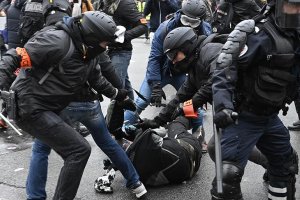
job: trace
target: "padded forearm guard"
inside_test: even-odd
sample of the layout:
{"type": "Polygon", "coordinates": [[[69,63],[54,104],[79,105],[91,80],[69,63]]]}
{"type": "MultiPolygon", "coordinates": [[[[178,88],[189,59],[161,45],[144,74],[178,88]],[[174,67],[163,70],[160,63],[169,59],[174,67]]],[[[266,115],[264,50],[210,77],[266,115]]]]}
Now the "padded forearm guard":
{"type": "Polygon", "coordinates": [[[255,21],[253,20],[245,20],[236,25],[235,29],[229,34],[227,41],[224,45],[220,54],[217,61],[217,68],[225,68],[231,66],[234,61],[237,60],[246,43],[247,39],[247,34],[248,34],[254,31],[255,27],[255,21]]]}

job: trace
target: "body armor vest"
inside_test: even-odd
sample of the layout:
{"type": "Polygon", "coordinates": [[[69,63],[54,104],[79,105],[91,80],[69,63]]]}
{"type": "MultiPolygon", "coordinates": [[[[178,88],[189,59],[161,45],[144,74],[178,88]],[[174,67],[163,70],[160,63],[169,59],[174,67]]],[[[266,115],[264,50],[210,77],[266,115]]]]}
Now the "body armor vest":
{"type": "Polygon", "coordinates": [[[296,90],[295,85],[296,78],[291,72],[292,68],[295,63],[295,58],[294,49],[292,43],[284,36],[279,33],[271,23],[267,20],[261,28],[267,33],[272,40],[273,45],[266,57],[264,62],[259,65],[259,66],[243,71],[243,87],[244,91],[242,91],[244,98],[246,98],[246,104],[255,105],[263,105],[270,106],[274,108],[278,108],[277,111],[285,107],[285,103],[291,103],[296,90]]]}

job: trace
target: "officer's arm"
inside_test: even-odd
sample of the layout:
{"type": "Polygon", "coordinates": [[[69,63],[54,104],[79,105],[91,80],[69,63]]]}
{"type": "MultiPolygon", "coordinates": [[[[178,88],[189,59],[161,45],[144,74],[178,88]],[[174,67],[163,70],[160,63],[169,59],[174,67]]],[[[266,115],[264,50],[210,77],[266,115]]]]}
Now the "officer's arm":
{"type": "Polygon", "coordinates": [[[122,87],[122,82],[119,76],[116,71],[115,67],[113,66],[111,61],[109,57],[106,52],[104,52],[99,55],[99,62],[98,62],[101,67],[101,72],[104,77],[115,87],[119,89],[123,88],[122,87]]]}
{"type": "Polygon", "coordinates": [[[116,93],[116,88],[112,86],[113,85],[109,82],[107,80],[101,73],[101,69],[100,65],[96,65],[90,73],[88,79],[88,81],[91,87],[96,90],[98,94],[102,94],[109,98],[113,98],[116,93]]]}
{"type": "MultiPolygon", "coordinates": [[[[238,76],[237,75],[237,67],[241,67],[242,63],[238,62],[238,58],[245,46],[247,39],[247,34],[252,33],[254,30],[255,23],[254,20],[246,20],[239,23],[235,28],[230,34],[226,43],[225,43],[217,60],[216,68],[213,74],[213,80],[212,78],[213,83],[212,87],[214,106],[215,104],[215,112],[219,112],[221,110],[225,108],[229,109],[234,110],[233,100],[235,91],[235,88],[238,76]]],[[[244,65],[247,66],[247,64],[244,65]]]]}
{"type": "Polygon", "coordinates": [[[163,42],[166,35],[165,31],[167,24],[167,22],[163,22],[159,27],[155,33],[153,39],[147,66],[146,76],[148,80],[150,83],[156,81],[161,81],[161,70],[163,66],[164,63],[166,62],[167,58],[164,54],[163,49],[163,42]]]}
{"type": "MultiPolygon", "coordinates": [[[[142,15],[138,10],[136,4],[134,1],[135,0],[130,0],[128,4],[122,8],[122,13],[124,13],[124,16],[122,16],[126,21],[130,22],[133,26],[133,28],[126,30],[125,35],[125,40],[127,41],[131,41],[131,40],[140,36],[146,33],[147,29],[147,22],[145,18],[144,19],[142,15]]],[[[123,6],[121,4],[121,2],[119,6],[123,6]]]]}

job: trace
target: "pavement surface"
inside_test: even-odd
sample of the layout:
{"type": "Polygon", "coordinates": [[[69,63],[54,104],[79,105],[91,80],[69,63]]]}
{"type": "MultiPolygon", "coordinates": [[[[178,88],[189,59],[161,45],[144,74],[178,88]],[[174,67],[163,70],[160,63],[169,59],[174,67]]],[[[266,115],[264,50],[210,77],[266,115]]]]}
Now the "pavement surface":
{"type": "MultiPolygon", "coordinates": [[[[19,136],[10,129],[7,131],[0,131],[0,200],[19,200],[26,199],[26,193],[25,186],[31,152],[32,137],[28,135],[19,136]]],[[[201,162],[200,169],[194,178],[181,184],[164,186],[162,187],[148,188],[148,194],[142,199],[161,200],[175,200],[179,199],[192,200],[206,200],[210,199],[210,193],[211,183],[215,172],[214,164],[206,153],[201,162]]],[[[135,199],[134,195],[129,192],[124,186],[125,182],[120,172],[116,172],[116,178],[113,184],[114,193],[105,195],[96,193],[93,187],[94,180],[104,173],[102,161],[106,158],[102,151],[96,146],[91,136],[86,137],[92,147],[92,153],[86,167],[76,199],[87,200],[96,200],[103,199],[112,200],[119,199],[124,200],[135,199]]],[[[261,167],[249,162],[245,170],[245,174],[242,181],[242,189],[245,200],[263,200],[267,199],[267,194],[266,183],[263,182],[262,177],[265,170],[261,167]]],[[[133,87],[138,90],[141,83],[144,78],[150,48],[150,44],[145,42],[145,39],[137,39],[133,41],[134,47],[133,55],[129,69],[129,74],[133,87]]],[[[58,175],[63,163],[61,158],[53,150],[49,158],[49,168],[47,188],[48,199],[52,199],[54,193],[58,175]]],[[[206,139],[209,140],[212,134],[212,125],[211,108],[209,107],[206,113],[205,120],[206,139]]],[[[287,116],[281,118],[287,126],[297,119],[295,109],[292,104],[287,116]]],[[[291,141],[295,149],[300,153],[300,132],[291,132],[291,141]]],[[[142,113],[141,117],[153,118],[159,112],[160,108],[149,107],[142,113]]],[[[167,102],[176,91],[170,86],[163,88],[168,97],[167,102]]],[[[101,104],[104,115],[110,100],[106,99],[101,104]]],[[[300,181],[297,180],[297,188],[296,199],[300,200],[300,181]]]]}

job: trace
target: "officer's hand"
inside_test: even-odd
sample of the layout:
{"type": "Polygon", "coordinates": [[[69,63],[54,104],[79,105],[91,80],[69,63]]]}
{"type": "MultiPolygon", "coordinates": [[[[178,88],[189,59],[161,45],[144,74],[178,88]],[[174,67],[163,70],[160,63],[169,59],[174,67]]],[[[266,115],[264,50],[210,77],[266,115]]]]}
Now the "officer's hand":
{"type": "Polygon", "coordinates": [[[125,100],[128,94],[128,91],[125,89],[118,89],[117,96],[116,95],[115,100],[120,101],[121,101],[125,100]]]}
{"type": "Polygon", "coordinates": [[[224,128],[233,123],[234,123],[233,115],[235,118],[237,115],[238,114],[234,112],[230,109],[224,109],[218,112],[214,115],[213,120],[217,127],[220,128],[224,128]]]}
{"type": "Polygon", "coordinates": [[[164,92],[161,87],[160,83],[156,83],[152,85],[152,92],[151,96],[150,101],[151,104],[157,107],[159,107],[163,104],[161,104],[162,98],[166,99],[166,96],[164,92]]]}
{"type": "Polygon", "coordinates": [[[135,127],[145,129],[151,128],[152,129],[158,128],[162,125],[163,125],[162,121],[158,118],[160,117],[155,117],[153,120],[144,118],[143,121],[138,123],[138,124],[135,125],[135,127]]]}
{"type": "Polygon", "coordinates": [[[123,109],[133,111],[133,112],[136,111],[136,104],[132,101],[134,100],[130,99],[128,96],[125,98],[126,99],[117,103],[123,108],[123,109]]]}

